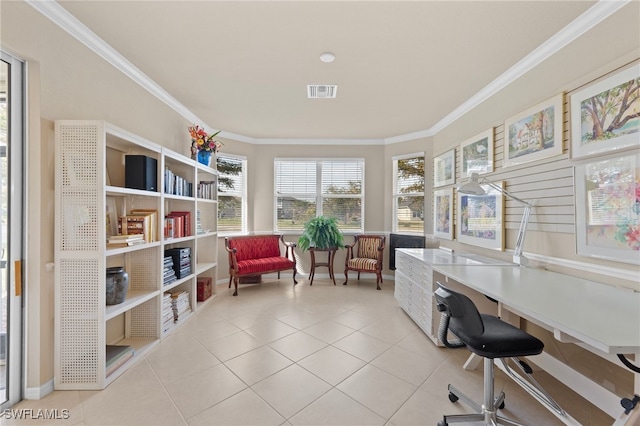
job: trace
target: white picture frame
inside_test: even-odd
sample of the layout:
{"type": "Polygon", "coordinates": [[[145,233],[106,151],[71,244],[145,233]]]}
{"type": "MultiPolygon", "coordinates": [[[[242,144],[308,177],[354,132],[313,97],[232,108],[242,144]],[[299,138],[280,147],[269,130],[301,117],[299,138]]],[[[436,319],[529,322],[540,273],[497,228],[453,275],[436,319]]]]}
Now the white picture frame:
{"type": "Polygon", "coordinates": [[[434,210],[433,217],[433,235],[438,238],[449,240],[453,240],[454,234],[453,207],[453,196],[454,198],[453,188],[446,188],[440,190],[434,191],[434,199],[433,206],[434,210]]]}
{"type": "Polygon", "coordinates": [[[631,264],[640,265],[640,212],[637,207],[640,202],[640,153],[635,152],[617,153],[609,156],[596,158],[574,166],[576,219],[576,249],[578,255],[604,259],[631,264]]]}
{"type": "Polygon", "coordinates": [[[564,92],[538,104],[506,120],[504,126],[505,139],[503,152],[503,167],[509,167],[529,162],[552,157],[563,153],[563,108],[564,92]]]}
{"type": "Polygon", "coordinates": [[[433,186],[438,187],[455,184],[455,149],[452,149],[434,158],[433,163],[434,182],[433,186]]]}
{"type": "MultiPolygon", "coordinates": [[[[470,195],[457,192],[457,210],[456,239],[460,242],[495,250],[504,251],[504,195],[497,190],[486,185],[481,185],[485,191],[485,195],[470,195]]],[[[503,182],[494,182],[498,186],[503,188],[503,182]]]]}
{"type": "Polygon", "coordinates": [[[571,139],[571,159],[577,159],[586,158],[636,147],[640,147],[640,118],[636,118],[625,121],[624,111],[636,112],[640,109],[640,63],[596,82],[570,95],[571,139]],[[623,114],[619,119],[613,120],[619,113],[623,114]],[[592,124],[597,121],[602,124],[596,127],[592,124]],[[597,132],[603,132],[598,136],[593,135],[597,132]],[[622,105],[626,107],[621,111],[622,105]]]}
{"type": "Polygon", "coordinates": [[[468,139],[461,143],[460,147],[461,165],[461,176],[470,177],[472,173],[485,174],[493,171],[494,147],[494,127],[487,130],[468,139]]]}

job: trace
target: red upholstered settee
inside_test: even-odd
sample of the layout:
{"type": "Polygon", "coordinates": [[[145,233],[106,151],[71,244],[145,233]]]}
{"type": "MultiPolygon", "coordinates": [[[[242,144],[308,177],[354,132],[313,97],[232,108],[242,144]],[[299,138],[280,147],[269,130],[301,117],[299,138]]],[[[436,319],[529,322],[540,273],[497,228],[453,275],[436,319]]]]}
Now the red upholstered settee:
{"type": "Polygon", "coordinates": [[[278,279],[281,271],[292,269],[294,285],[297,284],[296,278],[296,263],[294,249],[296,243],[285,242],[282,235],[257,235],[251,236],[225,237],[225,245],[229,258],[229,289],[233,280],[235,290],[233,296],[238,296],[238,284],[240,276],[253,276],[268,273],[278,272],[278,279]],[[284,256],[281,252],[280,241],[284,245],[285,251],[284,256]]]}

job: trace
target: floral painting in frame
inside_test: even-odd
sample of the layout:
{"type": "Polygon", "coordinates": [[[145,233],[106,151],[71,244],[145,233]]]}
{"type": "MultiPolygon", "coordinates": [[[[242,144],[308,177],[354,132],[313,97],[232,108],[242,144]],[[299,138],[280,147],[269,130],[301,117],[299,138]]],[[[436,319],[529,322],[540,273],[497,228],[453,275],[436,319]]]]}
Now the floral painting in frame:
{"type": "Polygon", "coordinates": [[[434,158],[434,187],[437,187],[454,184],[455,182],[455,148],[434,158]]]}
{"type": "Polygon", "coordinates": [[[619,153],[576,165],[574,169],[576,210],[576,233],[577,253],[581,255],[640,265],[640,154],[633,152],[619,153]]]}
{"type": "Polygon", "coordinates": [[[504,125],[505,137],[504,157],[503,164],[507,167],[551,157],[562,154],[563,148],[563,105],[564,93],[556,96],[538,104],[506,120],[504,125]]]}
{"type": "Polygon", "coordinates": [[[434,228],[433,232],[435,237],[449,240],[453,240],[453,187],[440,190],[434,191],[434,228]]]}
{"type": "MultiPolygon", "coordinates": [[[[457,193],[457,202],[458,210],[456,232],[456,237],[459,242],[466,243],[486,248],[503,251],[504,247],[503,217],[504,213],[504,197],[502,193],[486,185],[482,185],[486,192],[486,195],[472,195],[457,193]]],[[[503,182],[495,182],[499,187],[503,187],[503,182]]]]}
{"type": "Polygon", "coordinates": [[[461,143],[460,147],[461,163],[462,170],[461,171],[462,176],[470,177],[472,173],[485,174],[493,171],[494,139],[494,129],[492,128],[461,143]]]}
{"type": "Polygon", "coordinates": [[[610,153],[617,150],[640,146],[640,63],[630,67],[574,93],[570,97],[571,125],[571,159],[583,158],[595,155],[610,153]]]}

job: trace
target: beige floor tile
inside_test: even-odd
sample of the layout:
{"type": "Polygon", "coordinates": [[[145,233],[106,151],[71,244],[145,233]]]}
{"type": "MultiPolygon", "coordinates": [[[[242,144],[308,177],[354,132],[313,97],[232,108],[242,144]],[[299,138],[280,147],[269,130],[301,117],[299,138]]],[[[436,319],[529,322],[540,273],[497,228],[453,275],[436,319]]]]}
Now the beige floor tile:
{"type": "Polygon", "coordinates": [[[292,361],[287,358],[268,346],[262,346],[230,360],[224,364],[243,381],[248,385],[252,385],[265,378],[283,369],[292,364],[292,361]]]}
{"type": "Polygon", "coordinates": [[[205,348],[199,344],[195,345],[191,345],[187,348],[189,352],[182,352],[178,355],[170,357],[158,357],[153,353],[147,356],[147,360],[154,371],[163,383],[169,383],[197,373],[203,370],[221,364],[219,360],[205,348]]]}
{"type": "Polygon", "coordinates": [[[203,342],[203,345],[215,355],[220,361],[227,361],[230,359],[250,351],[261,345],[254,337],[243,331],[240,331],[226,336],[211,342],[203,342]]]}
{"type": "Polygon", "coordinates": [[[244,331],[254,337],[260,344],[264,344],[272,342],[286,336],[294,333],[299,330],[271,317],[264,317],[262,321],[246,329],[244,331]]]}
{"type": "Polygon", "coordinates": [[[289,418],[312,402],[326,392],[331,389],[330,385],[299,366],[294,364],[261,381],[251,388],[281,414],[284,418],[289,418]]]}
{"type": "Polygon", "coordinates": [[[336,385],[367,364],[360,359],[332,346],[328,346],[309,356],[299,361],[298,364],[332,385],[336,385]]]}
{"type": "Polygon", "coordinates": [[[86,424],[95,425],[175,425],[180,423],[183,418],[155,374],[146,362],[140,362],[135,365],[106,388],[99,392],[95,392],[83,402],[83,410],[86,424]]]}
{"type": "Polygon", "coordinates": [[[367,365],[362,368],[336,386],[336,388],[358,401],[379,415],[388,419],[405,403],[412,394],[416,391],[417,387],[390,374],[371,365],[367,365]]]}
{"type": "Polygon", "coordinates": [[[297,361],[327,346],[328,344],[320,340],[303,332],[299,331],[269,344],[268,345],[293,361],[297,361]]]}
{"type": "Polygon", "coordinates": [[[366,362],[369,362],[391,347],[391,345],[387,343],[363,333],[359,332],[355,332],[332,344],[336,347],[348,353],[361,359],[366,362]]]}
{"type": "Polygon", "coordinates": [[[424,357],[402,348],[394,346],[373,360],[370,364],[416,386],[420,386],[435,370],[441,364],[440,360],[424,357]]]}
{"type": "Polygon", "coordinates": [[[372,426],[385,424],[385,419],[343,393],[336,389],[332,389],[290,419],[291,424],[295,426],[344,426],[348,425],[353,426],[372,426]]]}
{"type": "Polygon", "coordinates": [[[280,425],[286,420],[271,407],[251,389],[247,389],[239,393],[202,412],[195,416],[188,419],[189,425],[224,426],[245,426],[280,425]]]}
{"type": "Polygon", "coordinates": [[[304,329],[304,332],[330,344],[354,332],[356,330],[331,320],[326,320],[304,329]]]}
{"type": "Polygon", "coordinates": [[[375,317],[363,314],[353,311],[348,311],[331,318],[335,321],[348,327],[358,330],[376,321],[375,317]]]}
{"type": "Polygon", "coordinates": [[[221,364],[216,366],[203,370],[196,374],[181,379],[165,386],[169,394],[179,410],[185,418],[189,418],[199,413],[225,399],[247,388],[247,385],[243,382],[225,366],[221,364]]]}
{"type": "Polygon", "coordinates": [[[209,344],[218,339],[240,331],[241,329],[225,319],[223,319],[210,323],[203,324],[196,322],[187,326],[186,331],[204,345],[209,344]]]}
{"type": "Polygon", "coordinates": [[[289,325],[299,330],[305,329],[306,328],[323,320],[329,316],[327,314],[315,312],[311,312],[304,310],[299,310],[299,311],[291,313],[290,314],[278,317],[278,319],[284,323],[289,325]]]}

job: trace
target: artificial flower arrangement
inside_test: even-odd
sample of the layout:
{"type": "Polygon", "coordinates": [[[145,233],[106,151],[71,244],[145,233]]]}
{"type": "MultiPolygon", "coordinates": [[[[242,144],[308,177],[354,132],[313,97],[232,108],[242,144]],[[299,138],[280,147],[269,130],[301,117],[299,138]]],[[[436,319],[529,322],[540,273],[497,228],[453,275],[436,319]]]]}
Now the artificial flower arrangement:
{"type": "Polygon", "coordinates": [[[219,141],[213,139],[222,131],[220,130],[209,136],[206,131],[198,125],[193,125],[195,126],[188,127],[188,129],[192,139],[192,144],[191,148],[193,156],[199,151],[205,151],[214,153],[218,151],[223,144],[219,141]]]}

